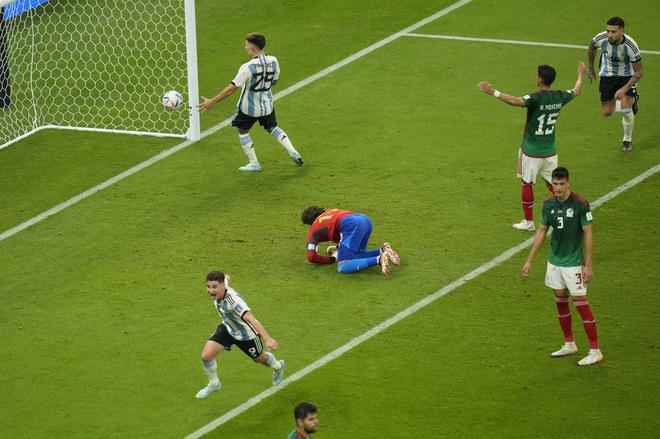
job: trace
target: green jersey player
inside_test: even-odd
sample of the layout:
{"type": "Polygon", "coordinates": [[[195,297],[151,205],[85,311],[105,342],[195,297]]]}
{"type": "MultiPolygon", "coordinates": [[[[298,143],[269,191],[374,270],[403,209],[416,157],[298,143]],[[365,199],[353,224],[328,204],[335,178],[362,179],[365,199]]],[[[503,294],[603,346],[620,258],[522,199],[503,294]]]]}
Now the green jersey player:
{"type": "Polygon", "coordinates": [[[582,84],[582,79],[587,69],[581,61],[578,65],[578,75],[574,88],[569,90],[554,90],[550,88],[556,76],[556,72],[554,68],[548,65],[542,65],[538,67],[536,80],[539,90],[520,97],[511,96],[494,89],[488,82],[480,82],[479,87],[483,92],[489,94],[510,105],[528,108],[526,122],[519,154],[517,174],[522,186],[522,207],[525,218],[520,222],[512,225],[515,229],[533,232],[535,228],[533,217],[534,195],[533,188],[539,171],[550,192],[552,189],[550,181],[552,172],[557,166],[558,161],[555,139],[555,131],[556,123],[562,108],[581,92],[582,84]]]}
{"type": "Polygon", "coordinates": [[[559,358],[577,353],[577,347],[572,335],[572,321],[569,303],[569,292],[573,299],[573,302],[582,319],[585,330],[590,343],[590,350],[588,355],[577,363],[582,366],[595,364],[603,359],[598,342],[596,321],[587,300],[587,284],[593,278],[592,259],[593,238],[592,223],[593,219],[588,201],[570,190],[569,174],[567,168],[559,167],[552,172],[552,184],[554,195],[544,203],[541,224],[537,230],[532,248],[522,271],[524,277],[529,276],[533,259],[543,243],[550,225],[553,229],[545,281],[546,285],[554,290],[559,321],[566,342],[559,350],[552,353],[550,357],[559,358]]]}
{"type": "Polygon", "coordinates": [[[304,402],[297,405],[294,409],[294,416],[296,423],[296,429],[287,436],[287,439],[310,439],[312,438],[311,434],[316,432],[318,427],[317,409],[316,406],[310,403],[304,402]]]}

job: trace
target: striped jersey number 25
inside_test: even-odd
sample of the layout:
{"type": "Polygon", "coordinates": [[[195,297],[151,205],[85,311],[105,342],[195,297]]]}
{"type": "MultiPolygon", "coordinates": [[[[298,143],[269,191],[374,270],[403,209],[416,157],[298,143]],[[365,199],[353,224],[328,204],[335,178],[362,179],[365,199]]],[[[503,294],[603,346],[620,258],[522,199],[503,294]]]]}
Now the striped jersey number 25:
{"type": "Polygon", "coordinates": [[[256,76],[256,82],[251,86],[250,90],[254,92],[264,92],[270,90],[275,74],[275,72],[266,70],[267,71],[261,71],[256,73],[255,78],[256,76]]]}
{"type": "Polygon", "coordinates": [[[535,135],[548,135],[552,134],[555,128],[556,119],[559,114],[558,112],[556,113],[552,113],[547,115],[547,121],[546,118],[546,113],[537,118],[539,122],[538,128],[535,133],[535,135]]]}

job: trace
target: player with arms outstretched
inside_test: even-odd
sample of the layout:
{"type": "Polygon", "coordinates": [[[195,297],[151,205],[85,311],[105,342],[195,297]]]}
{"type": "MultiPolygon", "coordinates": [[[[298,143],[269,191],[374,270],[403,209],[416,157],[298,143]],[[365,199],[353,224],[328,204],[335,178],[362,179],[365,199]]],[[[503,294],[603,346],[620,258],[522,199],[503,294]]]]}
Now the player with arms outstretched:
{"type": "Polygon", "coordinates": [[[529,277],[533,259],[545,240],[549,227],[553,227],[552,237],[549,252],[545,282],[554,292],[560,326],[564,334],[565,344],[557,351],[552,353],[550,357],[557,358],[575,354],[578,350],[572,334],[572,320],[569,303],[569,292],[573,299],[573,303],[582,319],[584,328],[590,343],[590,350],[588,355],[577,363],[581,366],[590,365],[602,361],[603,356],[599,348],[596,321],[587,299],[587,283],[593,279],[592,259],[593,247],[592,215],[588,201],[570,190],[569,171],[561,166],[552,172],[552,183],[554,195],[544,203],[541,224],[536,233],[532,248],[522,270],[523,276],[529,277]]]}
{"type": "Polygon", "coordinates": [[[286,365],[284,360],[277,360],[271,352],[264,350],[262,342],[262,337],[266,344],[267,349],[274,350],[278,347],[277,341],[269,336],[268,332],[254,315],[240,294],[229,286],[229,279],[222,271],[210,271],[206,277],[206,287],[216,309],[222,320],[216,331],[206,343],[201,354],[204,370],[208,378],[208,385],[199,391],[196,396],[199,399],[205,399],[212,393],[221,390],[221,384],[217,374],[217,364],[215,358],[224,350],[230,350],[234,344],[255,362],[265,365],[273,370],[273,385],[277,385],[282,382],[286,365]]]}
{"type": "Polygon", "coordinates": [[[556,123],[562,108],[582,92],[582,79],[587,69],[581,61],[578,65],[578,76],[573,89],[567,90],[553,90],[551,86],[555,79],[556,73],[555,69],[548,65],[539,65],[536,80],[539,90],[520,97],[511,96],[494,89],[492,85],[487,82],[479,82],[479,88],[485,93],[494,96],[503,102],[513,106],[526,107],[527,111],[526,121],[519,153],[517,174],[521,182],[522,192],[521,196],[524,218],[521,222],[513,224],[514,229],[533,232],[535,228],[533,217],[534,195],[533,186],[539,173],[543,179],[548,189],[552,191],[550,180],[552,171],[558,166],[558,160],[555,133],[556,123]]]}
{"type": "Polygon", "coordinates": [[[396,265],[400,265],[400,258],[389,243],[384,243],[381,248],[367,251],[366,247],[372,230],[372,224],[369,218],[365,215],[346,210],[336,209],[327,210],[317,206],[310,206],[303,211],[301,219],[303,223],[311,226],[307,236],[307,257],[310,262],[321,264],[330,264],[338,261],[338,272],[345,274],[353,273],[375,265],[380,265],[382,271],[385,276],[390,274],[390,261],[396,265]],[[336,248],[329,247],[331,253],[329,257],[317,254],[318,246],[320,242],[334,242],[339,244],[336,248]]]}
{"type": "Polygon", "coordinates": [[[234,93],[239,87],[243,87],[237,106],[237,110],[232,120],[232,125],[238,129],[240,145],[249,159],[248,164],[239,168],[241,171],[260,172],[262,168],[256,156],[253,143],[249,131],[256,121],[283,146],[297,166],[302,166],[304,162],[301,156],[294,147],[286,133],[278,126],[275,113],[271,88],[277,83],[280,73],[280,66],[276,57],[264,54],[263,50],[266,44],[265,35],[257,33],[251,33],[246,36],[245,50],[252,59],[241,66],[235,79],[221,91],[218,95],[211,99],[203,97],[203,101],[198,107],[201,112],[208,111],[212,106],[234,93]]]}
{"type": "Polygon", "coordinates": [[[588,55],[589,66],[588,75],[591,83],[595,77],[594,63],[596,52],[600,49],[599,71],[600,81],[599,85],[602,115],[608,117],[619,111],[622,113],[623,134],[622,152],[629,152],[633,150],[632,138],[635,116],[638,110],[637,103],[639,97],[636,86],[643,74],[643,68],[640,49],[634,39],[624,33],[624,20],[619,17],[614,17],[607,21],[606,30],[596,35],[589,44],[588,55]]]}

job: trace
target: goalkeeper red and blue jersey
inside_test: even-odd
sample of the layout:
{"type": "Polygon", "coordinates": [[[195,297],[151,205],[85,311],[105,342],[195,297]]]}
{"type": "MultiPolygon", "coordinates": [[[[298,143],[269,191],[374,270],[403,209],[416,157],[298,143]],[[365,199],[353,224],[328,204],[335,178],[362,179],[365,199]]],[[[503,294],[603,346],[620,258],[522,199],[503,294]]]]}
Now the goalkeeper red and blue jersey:
{"type": "Polygon", "coordinates": [[[336,209],[330,209],[317,217],[311,226],[308,233],[307,240],[307,257],[310,262],[328,264],[333,262],[332,257],[317,255],[318,244],[322,242],[326,242],[330,241],[338,243],[341,237],[339,228],[341,219],[353,213],[352,211],[336,209]]]}

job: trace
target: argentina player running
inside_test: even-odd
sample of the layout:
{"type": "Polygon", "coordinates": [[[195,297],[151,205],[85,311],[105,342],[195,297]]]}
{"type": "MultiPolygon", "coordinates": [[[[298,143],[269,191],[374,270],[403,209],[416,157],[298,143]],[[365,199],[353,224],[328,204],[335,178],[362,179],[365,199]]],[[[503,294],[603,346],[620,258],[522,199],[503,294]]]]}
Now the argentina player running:
{"type": "Polygon", "coordinates": [[[268,132],[285,148],[291,158],[297,166],[302,166],[304,161],[285,132],[278,126],[275,113],[271,88],[277,83],[280,73],[280,66],[276,57],[264,54],[263,50],[266,44],[265,36],[258,33],[251,33],[246,36],[245,49],[251,60],[241,65],[235,79],[221,91],[218,95],[211,99],[202,96],[203,101],[198,107],[200,111],[206,112],[214,105],[234,93],[239,87],[243,87],[237,106],[237,110],[232,120],[232,126],[238,128],[240,144],[249,161],[247,165],[240,167],[240,171],[260,172],[262,168],[257,158],[249,132],[256,121],[268,132]]]}
{"type": "Polygon", "coordinates": [[[596,51],[600,49],[599,71],[600,81],[599,85],[602,114],[607,118],[617,112],[622,112],[623,138],[622,148],[623,152],[629,152],[633,150],[632,138],[635,116],[638,111],[637,102],[639,97],[636,86],[643,74],[643,69],[640,50],[634,39],[624,33],[624,20],[619,17],[614,17],[607,21],[606,30],[596,35],[589,44],[588,55],[589,66],[588,75],[591,83],[595,76],[594,63],[596,51]]]}
{"type": "Polygon", "coordinates": [[[224,350],[230,350],[234,344],[255,362],[265,365],[273,370],[273,386],[282,383],[285,366],[284,360],[277,360],[273,354],[263,349],[261,336],[265,342],[267,348],[271,350],[277,349],[278,345],[277,341],[269,336],[268,332],[254,315],[244,300],[228,283],[229,278],[219,271],[210,271],[206,277],[207,291],[213,301],[214,306],[220,315],[222,320],[216,331],[206,343],[201,356],[204,370],[208,378],[208,385],[199,391],[196,396],[199,399],[206,399],[211,393],[221,390],[221,385],[217,372],[216,356],[224,350]]]}

